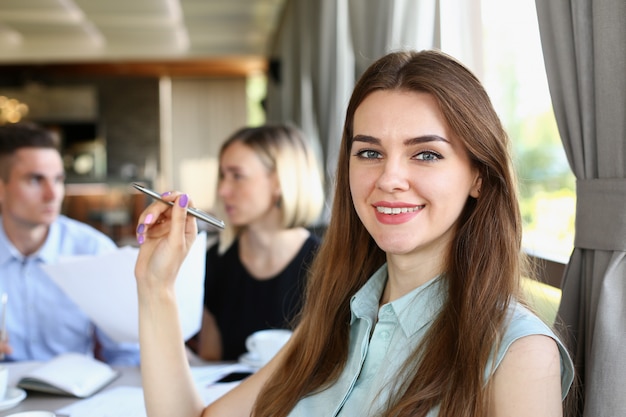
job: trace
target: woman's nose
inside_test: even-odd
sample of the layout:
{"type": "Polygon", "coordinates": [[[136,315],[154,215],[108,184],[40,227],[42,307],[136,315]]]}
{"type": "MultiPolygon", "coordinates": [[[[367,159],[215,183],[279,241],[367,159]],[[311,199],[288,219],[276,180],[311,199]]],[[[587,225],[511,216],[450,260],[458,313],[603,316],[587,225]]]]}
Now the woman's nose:
{"type": "Polygon", "coordinates": [[[221,180],[218,184],[217,190],[217,194],[219,198],[223,198],[227,196],[230,191],[230,187],[225,180],[221,180]]]}
{"type": "Polygon", "coordinates": [[[377,187],[382,190],[387,192],[402,191],[409,189],[409,182],[408,171],[404,165],[398,161],[387,161],[382,167],[377,183],[377,187]]]}

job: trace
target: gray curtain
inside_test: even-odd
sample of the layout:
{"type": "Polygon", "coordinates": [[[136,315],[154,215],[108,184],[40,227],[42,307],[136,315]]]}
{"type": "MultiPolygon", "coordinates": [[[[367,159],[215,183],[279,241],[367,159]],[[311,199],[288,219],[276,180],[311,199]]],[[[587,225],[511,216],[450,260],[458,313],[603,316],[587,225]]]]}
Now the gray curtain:
{"type": "Polygon", "coordinates": [[[393,50],[404,48],[420,50],[439,46],[438,38],[436,42],[436,28],[438,28],[438,2],[429,0],[388,0],[384,1],[376,0],[349,0],[349,24],[355,56],[354,70],[356,79],[378,58],[393,50]]]}
{"type": "Polygon", "coordinates": [[[559,311],[563,331],[567,333],[581,383],[579,415],[587,417],[626,416],[626,0],[536,0],[540,31],[549,85],[558,126],[567,156],[577,180],[577,194],[575,248],[565,271],[562,284],[563,295],[559,311]]]}
{"type": "Polygon", "coordinates": [[[328,177],[332,178],[332,170],[336,163],[336,156],[341,134],[344,113],[354,82],[354,62],[348,22],[348,0],[287,0],[281,18],[269,55],[271,59],[266,108],[267,121],[291,122],[301,127],[308,137],[318,148],[320,159],[324,161],[328,177]]]}
{"type": "Polygon", "coordinates": [[[271,67],[266,107],[268,121],[290,121],[301,127],[310,139],[316,143],[325,166],[328,182],[328,190],[332,189],[332,184],[345,113],[348,101],[356,80],[373,61],[391,50],[405,48],[422,49],[435,47],[438,0],[287,0],[273,44],[270,49],[271,67]]]}

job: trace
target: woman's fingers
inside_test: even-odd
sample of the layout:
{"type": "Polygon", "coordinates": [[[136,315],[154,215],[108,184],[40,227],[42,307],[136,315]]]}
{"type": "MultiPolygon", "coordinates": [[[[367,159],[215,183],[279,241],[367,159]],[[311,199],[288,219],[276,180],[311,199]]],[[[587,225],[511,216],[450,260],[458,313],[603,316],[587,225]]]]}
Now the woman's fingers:
{"type": "Polygon", "coordinates": [[[178,195],[172,208],[172,223],[170,236],[176,239],[182,239],[178,242],[182,244],[186,254],[187,251],[195,239],[197,232],[197,225],[195,220],[192,216],[188,214],[187,209],[190,203],[189,196],[185,194],[178,195]]]}
{"type": "Polygon", "coordinates": [[[170,235],[176,238],[175,244],[185,244],[184,231],[185,227],[185,223],[187,215],[187,207],[189,198],[187,194],[182,194],[177,196],[177,197],[172,208],[172,226],[171,224],[172,232],[170,235]]]}
{"type": "Polygon", "coordinates": [[[137,241],[140,245],[140,251],[135,270],[137,277],[141,279],[151,276],[160,280],[170,281],[175,276],[197,235],[197,227],[195,219],[186,212],[190,202],[188,195],[175,192],[163,194],[163,199],[174,204],[170,206],[162,202],[155,202],[146,208],[139,218],[139,223],[136,230],[137,241]]]}
{"type": "MultiPolygon", "coordinates": [[[[171,206],[160,201],[155,201],[144,210],[139,217],[136,231],[138,244],[142,245],[145,241],[149,230],[150,232],[150,236],[159,236],[154,232],[164,228],[162,226],[168,222],[171,216],[171,206]]],[[[166,201],[174,201],[180,193],[168,192],[162,194],[162,198],[166,201]]]]}

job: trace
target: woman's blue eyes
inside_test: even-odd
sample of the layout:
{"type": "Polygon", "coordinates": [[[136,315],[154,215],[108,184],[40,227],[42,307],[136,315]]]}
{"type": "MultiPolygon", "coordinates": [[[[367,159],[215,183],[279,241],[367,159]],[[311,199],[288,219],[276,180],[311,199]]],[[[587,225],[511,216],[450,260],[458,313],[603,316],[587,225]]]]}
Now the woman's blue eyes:
{"type": "Polygon", "coordinates": [[[415,157],[415,159],[427,161],[432,161],[437,160],[442,158],[441,155],[435,152],[431,151],[425,151],[418,153],[415,157]]]}
{"type": "MultiPolygon", "coordinates": [[[[413,159],[425,161],[435,161],[443,158],[439,153],[432,151],[421,151],[414,155],[413,159]]],[[[383,157],[380,152],[373,150],[368,149],[359,151],[354,155],[363,159],[379,159],[383,157]]]]}
{"type": "Polygon", "coordinates": [[[364,159],[376,159],[381,158],[381,156],[379,152],[372,150],[364,150],[357,152],[356,155],[357,156],[364,159]]]}

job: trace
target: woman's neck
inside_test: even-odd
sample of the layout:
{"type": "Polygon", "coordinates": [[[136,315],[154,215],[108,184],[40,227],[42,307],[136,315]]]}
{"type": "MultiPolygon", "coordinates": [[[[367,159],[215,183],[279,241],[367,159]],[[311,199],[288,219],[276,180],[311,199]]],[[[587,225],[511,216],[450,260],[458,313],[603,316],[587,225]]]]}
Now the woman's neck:
{"type": "Polygon", "coordinates": [[[427,282],[442,273],[443,267],[442,258],[434,256],[402,255],[392,255],[388,254],[387,259],[388,278],[381,299],[381,304],[393,301],[401,297],[427,282]]]}
{"type": "Polygon", "coordinates": [[[302,228],[267,230],[263,230],[247,228],[239,235],[239,256],[241,261],[252,276],[260,280],[272,278],[285,268],[293,259],[297,255],[310,233],[306,229],[302,228]]]}

